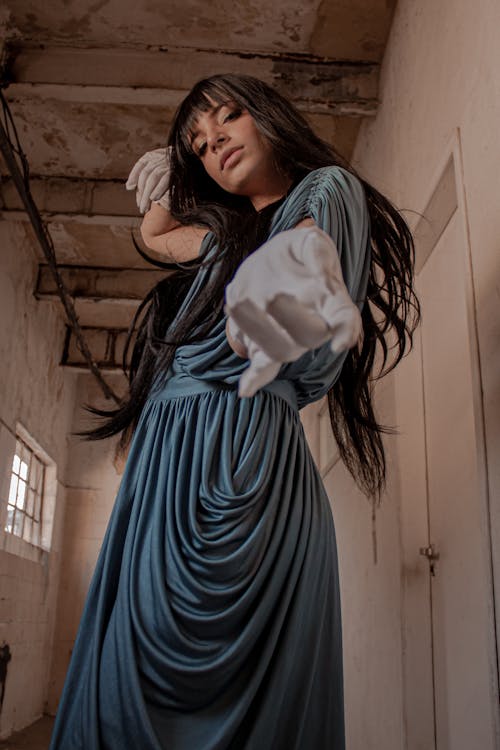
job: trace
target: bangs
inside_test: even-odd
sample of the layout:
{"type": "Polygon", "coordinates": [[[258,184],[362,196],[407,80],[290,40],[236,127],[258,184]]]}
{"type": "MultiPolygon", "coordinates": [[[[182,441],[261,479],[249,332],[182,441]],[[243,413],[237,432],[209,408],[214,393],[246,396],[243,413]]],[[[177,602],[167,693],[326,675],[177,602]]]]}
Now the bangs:
{"type": "Polygon", "coordinates": [[[232,102],[242,106],[246,106],[236,91],[223,80],[201,80],[192,90],[181,105],[177,120],[178,132],[183,145],[188,151],[192,152],[191,142],[194,134],[196,122],[200,114],[213,110],[215,101],[216,106],[232,102]]]}

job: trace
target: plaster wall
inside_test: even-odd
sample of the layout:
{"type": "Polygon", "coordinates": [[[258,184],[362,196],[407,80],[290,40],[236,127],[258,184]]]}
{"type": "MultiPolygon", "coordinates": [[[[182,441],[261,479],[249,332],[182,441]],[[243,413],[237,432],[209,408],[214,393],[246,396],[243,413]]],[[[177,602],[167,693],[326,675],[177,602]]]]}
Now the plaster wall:
{"type": "Polygon", "coordinates": [[[36,301],[33,295],[38,265],[32,247],[23,227],[16,223],[3,221],[0,225],[0,244],[2,251],[0,278],[0,449],[0,519],[4,518],[10,480],[10,474],[16,441],[15,436],[17,422],[21,424],[55,463],[50,490],[53,519],[51,539],[46,540],[48,548],[43,550],[5,532],[0,528],[0,643],[9,645],[11,656],[8,666],[3,705],[0,715],[0,738],[30,724],[44,712],[54,624],[60,560],[65,497],[65,474],[67,439],[74,400],[74,383],[57,363],[63,341],[64,327],[60,317],[51,306],[36,301]]]}
{"type": "Polygon", "coordinates": [[[497,31],[500,23],[500,7],[496,0],[483,0],[478,5],[461,0],[451,0],[441,3],[424,0],[418,3],[400,0],[382,71],[382,99],[378,115],[374,120],[363,124],[355,151],[354,162],[364,175],[391,198],[401,208],[422,211],[438,166],[455,131],[459,128],[472,265],[471,272],[474,291],[484,405],[486,443],[488,456],[488,483],[497,541],[499,532],[500,463],[494,460],[500,450],[500,398],[498,374],[500,367],[500,318],[498,311],[500,292],[500,213],[498,209],[498,178],[500,166],[497,126],[500,119],[500,50],[497,31]]]}
{"type": "MultiPolygon", "coordinates": [[[[69,438],[67,498],[64,534],[61,551],[61,569],[53,652],[49,685],[47,711],[55,715],[87,593],[119,485],[122,468],[115,460],[116,438],[94,442],[73,436],[69,438]]],[[[112,404],[105,400],[97,384],[90,375],[82,374],[77,379],[75,406],[72,417],[71,432],[89,428],[94,423],[81,406],[88,403],[106,409],[112,408],[112,404]]]]}
{"type": "MultiPolygon", "coordinates": [[[[461,0],[443,2],[399,0],[382,68],[378,116],[362,123],[352,162],[362,175],[400,207],[412,227],[419,217],[410,211],[423,212],[451,143],[458,138],[462,158],[475,308],[471,311],[479,342],[479,372],[483,399],[485,446],[488,463],[484,496],[476,499],[490,509],[496,586],[496,611],[499,612],[500,538],[500,467],[495,458],[500,452],[499,340],[500,336],[500,217],[497,194],[500,159],[496,126],[500,118],[500,51],[497,34],[500,21],[500,7],[495,0],[486,0],[474,5],[461,0]]],[[[335,520],[339,558],[343,620],[345,698],[347,747],[371,749],[417,747],[418,726],[410,736],[405,712],[417,709],[403,705],[405,686],[403,656],[405,645],[402,623],[404,560],[401,537],[405,511],[401,491],[415,483],[410,443],[401,436],[384,436],[388,465],[388,487],[376,516],[377,563],[374,559],[370,508],[339,460],[324,477],[335,520]]],[[[420,424],[422,415],[411,413],[411,404],[398,404],[398,379],[410,376],[402,366],[376,386],[377,413],[381,422],[397,425],[399,419],[420,424]]],[[[303,418],[317,462],[322,451],[312,412],[303,418]]]]}
{"type": "MultiPolygon", "coordinates": [[[[477,411],[483,419],[484,446],[476,446],[484,467],[484,485],[474,500],[480,505],[484,520],[484,556],[489,550],[491,525],[492,570],[497,613],[499,609],[500,539],[500,465],[496,459],[500,448],[499,344],[500,334],[499,298],[500,284],[500,213],[498,209],[498,176],[500,169],[497,124],[500,118],[500,51],[497,32],[500,21],[500,7],[495,0],[483,0],[475,5],[462,0],[447,0],[443,2],[399,0],[382,69],[380,105],[376,118],[363,123],[354,153],[353,163],[363,176],[389,197],[399,208],[408,210],[406,217],[413,227],[419,217],[409,211],[423,212],[452,143],[458,143],[463,172],[460,176],[465,190],[465,215],[470,253],[470,271],[473,294],[469,308],[471,328],[478,336],[477,369],[479,401],[477,411]]],[[[398,465],[403,493],[383,512],[391,514],[389,544],[398,545],[397,504],[403,531],[408,502],[420,501],[409,440],[402,436],[392,440],[391,460],[398,465]]],[[[389,384],[394,390],[396,423],[400,416],[408,425],[420,423],[421,418],[414,405],[398,403],[398,379],[409,374],[402,366],[389,384]]],[[[411,738],[403,737],[401,744],[385,742],[384,747],[413,747],[418,727],[413,726],[411,738]]],[[[493,642],[491,652],[491,695],[494,700],[496,666],[493,642]]],[[[404,549],[393,555],[395,566],[401,564],[401,586],[405,575],[403,567],[404,549]]],[[[386,697],[373,686],[370,699],[389,703],[393,696],[386,697]]],[[[359,741],[354,747],[377,747],[377,742],[359,741]]],[[[377,650],[384,645],[379,642],[381,629],[376,627],[377,650]]],[[[401,639],[395,633],[394,649],[399,648],[401,639]]],[[[471,455],[471,472],[476,457],[471,455]]],[[[404,709],[416,713],[416,706],[404,709]]]]}
{"type": "MultiPolygon", "coordinates": [[[[322,474],[332,510],[336,533],[341,594],[346,737],[346,747],[350,750],[361,748],[365,750],[398,750],[403,747],[401,650],[401,622],[399,523],[399,475],[393,436],[383,436],[387,462],[387,485],[381,505],[374,513],[370,502],[359,490],[338,455],[326,414],[324,429],[320,427],[320,414],[324,409],[323,401],[302,409],[301,417],[311,451],[322,474]],[[322,471],[322,455],[334,455],[333,466],[322,471]]],[[[379,422],[391,425],[395,423],[395,409],[393,376],[389,375],[377,385],[376,408],[379,422]]]]}

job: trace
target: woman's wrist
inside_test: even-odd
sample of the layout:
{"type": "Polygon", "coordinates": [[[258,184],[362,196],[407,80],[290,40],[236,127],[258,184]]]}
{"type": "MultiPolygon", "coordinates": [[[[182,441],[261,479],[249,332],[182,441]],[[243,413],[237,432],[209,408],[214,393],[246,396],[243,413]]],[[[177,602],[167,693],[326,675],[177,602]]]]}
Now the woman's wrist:
{"type": "Polygon", "coordinates": [[[162,235],[176,228],[179,224],[172,216],[170,212],[162,205],[153,201],[150,208],[145,214],[140,228],[143,239],[162,235]]]}
{"type": "Polygon", "coordinates": [[[238,339],[234,338],[231,334],[230,321],[229,323],[229,319],[226,323],[226,336],[229,344],[232,349],[239,357],[244,359],[248,358],[248,352],[245,347],[238,339]]]}

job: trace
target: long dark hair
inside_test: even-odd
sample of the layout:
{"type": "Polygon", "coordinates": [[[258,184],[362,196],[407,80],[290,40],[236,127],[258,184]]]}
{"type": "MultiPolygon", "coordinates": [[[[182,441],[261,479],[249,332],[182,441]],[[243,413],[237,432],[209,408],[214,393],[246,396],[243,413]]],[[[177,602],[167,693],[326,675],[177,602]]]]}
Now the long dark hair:
{"type": "Polygon", "coordinates": [[[366,301],[362,310],[364,334],[360,343],[348,352],[340,375],[328,394],[331,422],[341,457],[360,488],[369,497],[379,499],[385,485],[386,463],[381,433],[395,430],[377,423],[372,404],[373,383],[379,378],[391,371],[412,347],[412,335],[420,319],[420,307],[413,290],[414,248],[411,233],[405,221],[392,203],[368,183],[328,144],[317,136],[300,113],[283,97],[262,81],[245,75],[218,75],[199,81],[179,107],[169,135],[172,171],[169,185],[172,216],[183,225],[195,224],[210,229],[212,242],[204,242],[198,259],[184,264],[155,262],[173,272],[153,288],[142,303],[132,323],[124,358],[124,370],[135,326],[137,331],[128,369],[129,393],[117,409],[108,411],[87,407],[91,412],[107,419],[98,427],[81,434],[90,439],[100,439],[122,432],[119,447],[123,449],[127,446],[154,381],[166,374],[178,345],[203,338],[223,313],[224,289],[242,260],[264,240],[273,214],[273,205],[257,214],[248,198],[227,193],[210,178],[190,146],[192,126],[199,115],[217,104],[231,102],[249,112],[261,133],[271,145],[277,168],[295,184],[312,170],[331,165],[343,167],[356,176],[364,187],[371,224],[371,264],[366,301]],[[210,280],[179,320],[172,322],[201,264],[212,266],[223,256],[224,260],[210,276],[210,280]],[[377,374],[373,374],[377,344],[381,350],[381,365],[377,374]],[[218,248],[207,257],[215,242],[218,248]]]}

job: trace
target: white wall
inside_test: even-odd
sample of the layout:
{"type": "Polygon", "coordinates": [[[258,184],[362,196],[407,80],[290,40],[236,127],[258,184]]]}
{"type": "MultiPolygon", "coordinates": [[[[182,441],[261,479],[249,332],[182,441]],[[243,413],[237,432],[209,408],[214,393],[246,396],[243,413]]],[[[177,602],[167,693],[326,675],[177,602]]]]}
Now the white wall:
{"type": "MultiPolygon", "coordinates": [[[[402,209],[409,209],[406,218],[413,227],[418,217],[410,211],[422,212],[454,135],[458,137],[463,165],[467,217],[469,222],[473,285],[476,306],[488,466],[487,479],[489,493],[476,499],[491,511],[497,613],[500,609],[500,438],[500,213],[498,201],[500,150],[497,133],[500,120],[500,47],[498,40],[500,5],[497,0],[470,3],[465,0],[399,0],[382,70],[378,116],[363,123],[352,161],[361,174],[402,209]]],[[[402,546],[402,488],[416,483],[412,465],[418,463],[403,437],[385,436],[388,460],[388,489],[377,516],[378,562],[374,564],[371,545],[370,509],[339,461],[325,477],[336,525],[340,569],[343,617],[347,750],[399,750],[403,747],[418,747],[418,729],[410,738],[403,703],[403,653],[407,647],[402,619],[404,581],[418,573],[404,567],[402,546]]],[[[412,413],[413,404],[397,404],[398,378],[411,376],[405,365],[380,383],[377,398],[379,420],[395,424],[398,418],[420,423],[423,415],[412,413]]],[[[320,453],[312,411],[304,419],[317,461],[320,453]]],[[[490,664],[494,681],[495,664],[490,664]]]]}
{"type": "MultiPolygon", "coordinates": [[[[70,440],[67,468],[68,482],[66,490],[67,504],[61,558],[61,572],[57,606],[57,614],[47,708],[49,713],[55,714],[64,681],[86,596],[118,488],[123,468],[115,460],[116,438],[100,441],[87,441],[73,435],[70,440]]],[[[113,408],[114,404],[104,399],[97,383],[92,376],[83,374],[78,377],[76,396],[71,429],[74,432],[91,427],[94,423],[81,405],[89,403],[104,409],[113,408]]],[[[121,382],[115,383],[108,377],[108,381],[118,392],[121,382]]]]}
{"type": "Polygon", "coordinates": [[[497,0],[482,0],[478,4],[464,0],[449,0],[445,2],[400,0],[396,13],[383,68],[381,105],[376,120],[363,124],[353,160],[365,176],[394,200],[399,207],[421,211],[437,167],[456,127],[460,132],[475,293],[489,464],[489,485],[497,542],[500,531],[500,462],[494,458],[500,454],[500,395],[498,385],[500,365],[500,318],[499,313],[500,253],[500,212],[498,208],[498,191],[500,168],[500,150],[498,140],[498,124],[500,120],[500,48],[497,31],[500,26],[500,5],[497,0]]]}
{"type": "MultiPolygon", "coordinates": [[[[380,96],[381,104],[376,118],[363,124],[354,154],[354,164],[364,176],[402,208],[421,212],[434,186],[437,171],[455,137],[460,145],[466,213],[472,262],[471,272],[477,325],[487,458],[486,490],[476,502],[483,503],[486,517],[489,503],[492,523],[493,561],[496,578],[496,610],[500,612],[500,463],[497,458],[500,452],[500,392],[498,387],[500,367],[500,326],[499,305],[500,273],[500,212],[498,206],[500,151],[497,132],[500,118],[500,46],[497,41],[500,24],[500,5],[497,0],[482,0],[475,4],[463,0],[399,0],[383,65],[380,96]]],[[[397,458],[408,488],[414,459],[403,440],[398,440],[397,458]]],[[[367,736],[351,744],[352,748],[384,747],[397,749],[406,746],[393,740],[379,745],[367,736]]],[[[374,689],[369,698],[386,713],[394,696],[374,689]]],[[[412,404],[397,404],[397,414],[408,420],[419,421],[422,415],[411,414],[412,404]]],[[[385,648],[385,639],[377,629],[377,651],[385,648]]],[[[385,537],[385,544],[393,544],[398,537],[394,528],[394,535],[385,537]]],[[[414,226],[416,217],[409,212],[406,216],[414,226]]],[[[396,373],[395,390],[397,395],[397,378],[401,376],[402,368],[396,373]]],[[[368,662],[369,672],[373,667],[373,656],[368,662]]],[[[412,572],[401,569],[402,577],[412,572]]],[[[396,636],[393,647],[400,647],[396,636]]],[[[398,701],[393,710],[401,710],[398,701]]],[[[337,526],[343,525],[341,514],[337,526]]],[[[492,681],[495,668],[492,663],[492,681]]]]}
{"type": "Polygon", "coordinates": [[[58,364],[64,336],[64,324],[50,305],[36,301],[33,295],[38,265],[32,243],[28,240],[24,225],[0,221],[0,246],[3,254],[0,275],[0,413],[0,480],[1,502],[6,504],[15,440],[16,423],[20,422],[53,460],[58,468],[55,489],[55,515],[50,553],[43,553],[22,540],[16,540],[16,555],[2,548],[10,541],[3,536],[0,552],[0,644],[8,643],[12,654],[8,669],[3,707],[0,716],[0,736],[4,736],[31,723],[44,712],[55,615],[65,497],[64,477],[67,449],[67,439],[73,407],[74,383],[58,364]]]}
{"type": "MultiPolygon", "coordinates": [[[[401,652],[400,544],[399,539],[399,478],[395,440],[392,436],[383,436],[387,462],[387,488],[373,523],[371,502],[358,490],[351,476],[339,458],[330,470],[323,472],[325,486],[329,496],[335,525],[338,551],[342,614],[346,739],[347,750],[400,750],[403,746],[401,652]]],[[[321,469],[320,452],[334,451],[333,435],[325,430],[320,440],[317,414],[322,404],[315,404],[300,412],[309,443],[317,464],[321,469]]],[[[376,409],[379,422],[392,425],[395,421],[393,377],[389,374],[377,387],[376,409]]]]}

